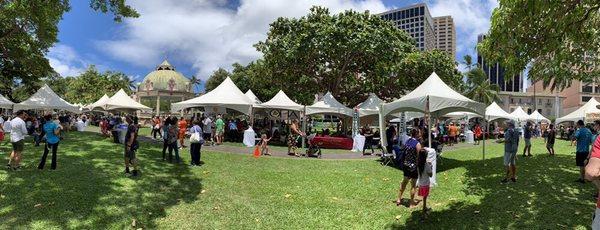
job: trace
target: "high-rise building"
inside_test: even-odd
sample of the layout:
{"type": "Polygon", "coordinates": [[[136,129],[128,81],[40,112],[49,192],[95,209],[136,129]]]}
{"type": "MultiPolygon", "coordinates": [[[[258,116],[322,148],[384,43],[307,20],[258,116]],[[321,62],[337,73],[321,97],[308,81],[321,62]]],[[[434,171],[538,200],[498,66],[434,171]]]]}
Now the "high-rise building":
{"type": "Polygon", "coordinates": [[[434,21],[426,4],[422,3],[419,4],[392,10],[379,14],[383,19],[393,21],[398,28],[406,31],[415,40],[415,44],[418,49],[422,51],[427,50],[431,50],[436,48],[436,44],[434,26],[434,21]]]}
{"type": "MultiPolygon", "coordinates": [[[[522,72],[517,75],[511,77],[506,75],[506,70],[500,64],[495,62],[493,63],[488,62],[478,51],[477,54],[477,63],[483,70],[488,77],[491,83],[499,86],[500,91],[513,92],[521,92],[523,87],[523,83],[522,81],[523,76],[522,72]]],[[[486,36],[481,33],[478,37],[478,43],[482,42],[486,36]]]]}
{"type": "Polygon", "coordinates": [[[452,16],[441,16],[433,18],[434,22],[434,28],[436,39],[436,49],[444,51],[454,59],[456,55],[456,32],[452,16]]]}

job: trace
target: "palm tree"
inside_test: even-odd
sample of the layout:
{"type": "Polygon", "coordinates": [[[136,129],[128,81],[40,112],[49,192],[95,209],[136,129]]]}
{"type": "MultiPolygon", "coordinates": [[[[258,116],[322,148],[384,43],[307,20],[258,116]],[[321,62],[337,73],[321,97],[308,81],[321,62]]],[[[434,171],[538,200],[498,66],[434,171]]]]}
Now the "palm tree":
{"type": "Polygon", "coordinates": [[[201,79],[198,78],[194,75],[193,75],[190,80],[190,86],[193,90],[194,88],[194,93],[199,91],[199,88],[202,82],[201,79]]]}
{"type": "Polygon", "coordinates": [[[467,72],[467,83],[468,87],[466,92],[466,96],[474,100],[484,103],[486,105],[496,101],[500,101],[500,97],[498,96],[499,86],[495,84],[491,84],[490,80],[487,77],[484,72],[481,68],[477,67],[467,72]]]}
{"type": "Polygon", "coordinates": [[[465,64],[469,72],[470,70],[471,72],[472,68],[476,65],[472,63],[472,57],[469,55],[465,55],[463,58],[463,64],[465,64]]]}

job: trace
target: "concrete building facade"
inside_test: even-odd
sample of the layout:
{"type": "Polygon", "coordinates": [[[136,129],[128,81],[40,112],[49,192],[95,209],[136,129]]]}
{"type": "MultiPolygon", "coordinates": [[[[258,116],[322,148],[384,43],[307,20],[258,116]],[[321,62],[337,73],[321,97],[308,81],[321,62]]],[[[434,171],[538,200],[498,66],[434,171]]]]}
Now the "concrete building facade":
{"type": "Polygon", "coordinates": [[[442,16],[433,18],[434,24],[434,28],[436,39],[436,49],[443,51],[447,53],[454,59],[456,55],[456,32],[452,16],[442,16]]]}
{"type": "Polygon", "coordinates": [[[551,91],[548,89],[544,89],[542,82],[536,82],[526,89],[529,94],[534,92],[538,93],[541,92],[547,94],[557,95],[564,98],[562,113],[561,115],[565,115],[576,110],[592,98],[595,98],[596,100],[600,100],[600,84],[596,83],[586,83],[579,81],[574,80],[571,84],[571,86],[559,92],[555,91],[551,91]]]}
{"type": "Polygon", "coordinates": [[[565,97],[558,96],[558,99],[555,94],[551,94],[542,92],[536,92],[535,94],[532,92],[508,92],[504,91],[498,93],[498,94],[502,101],[497,104],[508,113],[512,113],[517,107],[521,106],[526,113],[531,114],[536,110],[545,117],[552,120],[559,117],[565,115],[560,112],[564,109],[562,108],[565,97]]]}
{"type": "Polygon", "coordinates": [[[434,28],[434,20],[426,4],[421,3],[414,5],[388,11],[378,14],[384,19],[394,22],[397,28],[401,29],[408,33],[415,41],[415,44],[418,49],[422,51],[436,49],[436,40],[434,28]]]}

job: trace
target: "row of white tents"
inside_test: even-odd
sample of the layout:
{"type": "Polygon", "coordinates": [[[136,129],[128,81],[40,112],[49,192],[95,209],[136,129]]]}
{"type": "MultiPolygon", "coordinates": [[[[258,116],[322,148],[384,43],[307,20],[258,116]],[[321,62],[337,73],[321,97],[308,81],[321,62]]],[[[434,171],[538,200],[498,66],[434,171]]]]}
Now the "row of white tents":
{"type": "Polygon", "coordinates": [[[90,111],[116,111],[133,112],[138,110],[147,111],[153,110],[151,108],[146,106],[136,101],[126,94],[126,92],[122,89],[121,89],[111,97],[105,94],[100,99],[93,103],[87,106],[84,106],[84,109],[90,111]]]}
{"type": "Polygon", "coordinates": [[[152,109],[137,102],[127,95],[124,90],[120,90],[111,97],[105,95],[97,101],[87,106],[72,104],[68,102],[56,94],[48,85],[44,85],[30,97],[22,102],[18,103],[14,103],[0,94],[0,108],[9,109],[16,111],[21,110],[57,110],[66,111],[74,113],[81,113],[87,110],[120,111],[132,112],[138,110],[150,110],[152,109]]]}

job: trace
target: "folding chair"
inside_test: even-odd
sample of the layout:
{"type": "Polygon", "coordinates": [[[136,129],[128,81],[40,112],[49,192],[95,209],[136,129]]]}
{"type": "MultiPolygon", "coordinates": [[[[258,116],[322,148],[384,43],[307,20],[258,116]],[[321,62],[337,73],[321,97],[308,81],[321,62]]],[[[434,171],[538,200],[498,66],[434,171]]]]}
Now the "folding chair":
{"type": "Polygon", "coordinates": [[[400,150],[400,147],[396,145],[394,145],[392,151],[392,153],[388,153],[388,152],[383,150],[383,147],[382,150],[381,157],[382,165],[385,166],[389,165],[389,163],[391,163],[395,166],[397,166],[396,163],[397,154],[400,150]]]}

